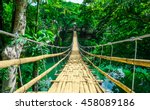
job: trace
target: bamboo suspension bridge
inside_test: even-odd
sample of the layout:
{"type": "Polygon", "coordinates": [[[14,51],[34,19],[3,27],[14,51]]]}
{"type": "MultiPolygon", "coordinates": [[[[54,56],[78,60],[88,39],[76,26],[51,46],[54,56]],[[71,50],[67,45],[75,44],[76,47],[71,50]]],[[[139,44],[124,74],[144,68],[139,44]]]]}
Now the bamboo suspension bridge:
{"type": "MultiPolygon", "coordinates": [[[[35,62],[43,59],[56,57],[61,56],[63,57],[51,67],[30,81],[14,91],[14,93],[26,93],[29,88],[30,88],[39,81],[43,78],[58,66],[65,60],[69,58],[67,62],[62,70],[58,75],[57,73],[57,77],[55,80],[51,80],[52,84],[52,86],[48,89],[47,93],[103,93],[108,92],[102,87],[101,83],[103,83],[102,80],[97,80],[90,69],[89,70],[88,65],[81,59],[83,58],[98,71],[112,82],[128,93],[134,93],[135,72],[135,66],[138,65],[136,66],[150,67],[150,60],[140,59],[136,59],[137,49],[137,41],[145,38],[150,37],[150,35],[145,35],[140,37],[114,42],[102,45],[99,45],[99,47],[108,46],[106,45],[111,45],[111,56],[97,55],[91,53],[87,51],[86,52],[86,48],[93,48],[98,46],[83,46],[78,43],[77,37],[77,33],[78,32],[74,31],[73,36],[73,42],[71,46],[65,47],[61,47],[57,46],[49,45],[48,46],[56,48],[60,48],[66,50],[59,53],[49,54],[39,56],[24,58],[15,59],[0,61],[0,68],[6,68],[15,65],[19,65],[31,62],[35,62]],[[119,62],[129,64],[134,66],[133,72],[132,87],[133,88],[130,88],[124,84],[114,78],[107,73],[102,70],[93,63],[87,56],[95,57],[101,59],[105,59],[111,61],[119,62]],[[130,41],[135,41],[135,55],[134,59],[125,58],[115,57],[112,56],[113,50],[113,45],[119,43],[127,42],[130,41]]],[[[0,34],[7,34],[7,35],[12,37],[16,37],[16,35],[5,32],[0,30],[0,34]]],[[[40,42],[34,41],[30,39],[24,38],[25,40],[39,44],[46,45],[46,44],[40,42]]],[[[37,92],[41,92],[43,91],[39,91],[37,92]]]]}
{"type": "Polygon", "coordinates": [[[63,70],[58,77],[54,82],[52,86],[49,90],[48,92],[64,92],[87,93],[91,93],[89,92],[95,93],[100,92],[104,92],[104,91],[100,85],[99,87],[99,84],[94,77],[90,71],[82,60],[82,59],[79,53],[79,50],[77,42],[77,35],[75,31],[74,33],[73,42],[73,46],[71,54],[68,62],[64,68],[63,70]]]}

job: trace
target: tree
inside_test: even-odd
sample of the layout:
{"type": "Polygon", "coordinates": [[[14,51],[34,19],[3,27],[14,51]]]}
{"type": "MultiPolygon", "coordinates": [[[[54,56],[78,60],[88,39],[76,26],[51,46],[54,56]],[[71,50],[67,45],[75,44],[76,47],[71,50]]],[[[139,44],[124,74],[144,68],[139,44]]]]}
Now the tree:
{"type": "Polygon", "coordinates": [[[3,4],[2,0],[0,2],[0,28],[2,31],[3,25],[3,4]]]}
{"type": "MultiPolygon", "coordinates": [[[[40,1],[38,0],[37,1],[37,6],[36,19],[35,18],[36,23],[35,30],[35,35],[38,31],[38,22],[40,7],[39,9],[40,5],[40,1]]],[[[38,74],[39,70],[38,72],[39,66],[39,62],[34,62],[33,67],[33,78],[38,76],[39,72],[38,74]]],[[[38,84],[36,83],[33,87],[33,91],[38,91],[38,84]]],[[[37,49],[36,48],[36,50],[37,50],[37,49]]]]}
{"type": "MultiPolygon", "coordinates": [[[[13,22],[13,32],[14,34],[23,35],[25,34],[26,24],[26,14],[27,4],[27,0],[16,0],[14,1],[15,5],[15,14],[14,18],[12,22],[13,22]]],[[[12,66],[8,68],[8,73],[6,75],[7,77],[3,79],[2,91],[5,92],[13,92],[15,90],[16,82],[16,78],[18,71],[17,73],[17,68],[16,66],[12,66]]],[[[3,52],[2,51],[2,56],[3,60],[6,60],[19,58],[23,47],[23,43],[16,43],[18,44],[14,44],[11,46],[6,46],[3,52]]]]}
{"type": "MultiPolygon", "coordinates": [[[[2,0],[0,2],[0,30],[4,29],[3,28],[3,4],[2,0]]],[[[0,54],[2,52],[3,40],[0,35],[0,54]]],[[[0,58],[1,60],[1,55],[0,58]]]]}

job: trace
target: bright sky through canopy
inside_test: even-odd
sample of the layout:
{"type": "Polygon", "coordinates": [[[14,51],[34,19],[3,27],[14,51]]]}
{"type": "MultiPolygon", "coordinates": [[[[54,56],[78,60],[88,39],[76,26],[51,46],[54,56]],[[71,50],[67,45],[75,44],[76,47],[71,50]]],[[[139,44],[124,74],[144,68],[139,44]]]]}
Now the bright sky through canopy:
{"type": "Polygon", "coordinates": [[[84,1],[82,0],[66,0],[68,3],[68,1],[76,3],[80,3],[80,4],[84,1]]]}

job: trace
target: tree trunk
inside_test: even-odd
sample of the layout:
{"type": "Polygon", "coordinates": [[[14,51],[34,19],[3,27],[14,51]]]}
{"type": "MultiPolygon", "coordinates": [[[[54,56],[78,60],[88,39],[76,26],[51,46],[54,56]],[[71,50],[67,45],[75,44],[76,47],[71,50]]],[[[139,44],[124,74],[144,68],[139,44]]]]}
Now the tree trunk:
{"type": "Polygon", "coordinates": [[[15,17],[16,9],[16,0],[13,0],[13,6],[12,13],[12,17],[11,28],[11,32],[13,32],[14,28],[15,17]]]}
{"type": "MultiPolygon", "coordinates": [[[[2,30],[3,29],[3,18],[2,15],[3,15],[3,3],[2,3],[2,0],[0,0],[0,30],[2,30]]],[[[1,53],[2,52],[2,47],[3,47],[3,41],[2,41],[1,35],[0,35],[0,60],[2,60],[1,53]]],[[[2,77],[0,77],[0,89],[2,88],[2,85],[1,84],[2,84],[2,77]]],[[[1,91],[1,90],[0,90],[1,91]]]]}
{"type": "MultiPolygon", "coordinates": [[[[37,77],[39,73],[38,72],[39,63],[38,62],[34,62],[33,67],[33,78],[37,77]]],[[[34,84],[32,87],[33,91],[36,91],[37,93],[38,89],[38,83],[34,84]]]]}
{"type": "Polygon", "coordinates": [[[0,29],[4,28],[3,27],[3,16],[2,18],[3,12],[3,5],[2,0],[0,0],[0,29]]]}
{"type": "Polygon", "coordinates": [[[27,0],[16,0],[16,4],[15,17],[14,24],[13,33],[16,33],[24,35],[26,26],[26,12],[27,4],[27,0]]]}
{"type": "Polygon", "coordinates": [[[39,8],[40,3],[39,0],[37,0],[37,10],[35,22],[36,22],[35,31],[36,34],[38,30],[38,21],[40,6],[39,8]]]}
{"type": "MultiPolygon", "coordinates": [[[[0,2],[0,30],[3,30],[3,5],[2,0],[0,2]]],[[[2,52],[3,42],[3,40],[0,35],[0,53],[2,52]]],[[[0,54],[0,59],[1,60],[2,59],[0,54]]]]}
{"type": "MultiPolygon", "coordinates": [[[[35,29],[35,33],[37,33],[38,29],[38,22],[39,14],[40,6],[39,8],[40,3],[39,0],[37,0],[37,9],[35,21],[36,23],[35,29]]],[[[33,67],[33,77],[34,79],[37,75],[38,76],[39,73],[38,72],[39,65],[38,61],[36,62],[34,62],[33,67]]],[[[35,90],[37,93],[38,89],[38,84],[37,82],[35,85],[34,84],[32,88],[34,92],[35,90]]]]}
{"type": "MultiPolygon", "coordinates": [[[[13,29],[13,33],[16,33],[20,35],[24,35],[26,26],[26,12],[27,4],[27,0],[15,0],[16,7],[14,8],[16,9],[15,12],[14,25],[13,29]]],[[[16,66],[12,66],[8,68],[8,73],[6,75],[7,78],[3,79],[2,91],[5,92],[13,92],[15,90],[16,86],[16,80],[17,72],[17,68],[16,66]]],[[[11,47],[7,46],[2,53],[2,58],[5,60],[14,59],[19,58],[23,47],[23,43],[20,43],[16,44],[12,46],[11,47]]]]}

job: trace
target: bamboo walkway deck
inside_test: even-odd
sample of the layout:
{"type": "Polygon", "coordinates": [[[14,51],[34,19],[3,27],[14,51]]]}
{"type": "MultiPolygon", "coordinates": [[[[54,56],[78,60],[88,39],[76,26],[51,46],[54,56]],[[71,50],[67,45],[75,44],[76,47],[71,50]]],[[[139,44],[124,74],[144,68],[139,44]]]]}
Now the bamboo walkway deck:
{"type": "Polygon", "coordinates": [[[50,93],[100,93],[104,92],[104,91],[97,80],[95,78],[87,67],[85,63],[83,62],[81,57],[79,53],[79,49],[77,43],[77,34],[78,33],[74,32],[73,42],[73,46],[71,54],[68,62],[65,66],[61,73],[58,76],[54,82],[53,80],[53,83],[51,87],[48,91],[50,93]]]}

